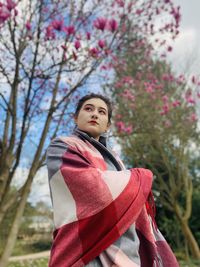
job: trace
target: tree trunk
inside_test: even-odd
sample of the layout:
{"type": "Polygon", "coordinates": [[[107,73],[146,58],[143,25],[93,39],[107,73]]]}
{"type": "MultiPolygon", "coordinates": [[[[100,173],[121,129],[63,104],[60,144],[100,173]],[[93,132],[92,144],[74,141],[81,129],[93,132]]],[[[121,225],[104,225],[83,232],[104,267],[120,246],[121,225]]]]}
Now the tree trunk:
{"type": "Polygon", "coordinates": [[[12,224],[7,241],[5,245],[4,250],[1,257],[0,261],[0,265],[1,267],[5,267],[8,265],[8,261],[14,247],[20,225],[21,219],[22,218],[26,203],[30,190],[34,175],[30,173],[20,201],[16,211],[15,217],[12,224]]]}
{"type": "Polygon", "coordinates": [[[182,218],[178,217],[179,220],[181,224],[181,228],[186,240],[187,241],[189,245],[189,249],[191,252],[192,256],[196,259],[200,259],[200,252],[198,244],[189,227],[188,222],[187,220],[183,220],[182,218]]]}

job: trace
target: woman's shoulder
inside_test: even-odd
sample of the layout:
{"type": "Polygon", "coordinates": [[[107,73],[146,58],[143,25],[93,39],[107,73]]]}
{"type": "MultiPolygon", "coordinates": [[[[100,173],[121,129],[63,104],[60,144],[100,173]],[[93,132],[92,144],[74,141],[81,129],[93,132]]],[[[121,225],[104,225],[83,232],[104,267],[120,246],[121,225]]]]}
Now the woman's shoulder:
{"type": "Polygon", "coordinates": [[[55,138],[51,140],[50,145],[57,143],[64,143],[68,145],[71,145],[76,144],[80,142],[80,140],[77,136],[73,135],[69,136],[58,136],[55,138]]]}

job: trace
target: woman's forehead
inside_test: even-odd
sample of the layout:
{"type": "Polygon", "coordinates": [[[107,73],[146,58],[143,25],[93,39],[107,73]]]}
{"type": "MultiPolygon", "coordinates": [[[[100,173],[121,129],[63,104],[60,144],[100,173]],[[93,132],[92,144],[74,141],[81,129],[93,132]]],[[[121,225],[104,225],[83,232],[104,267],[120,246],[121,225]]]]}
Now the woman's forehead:
{"type": "Polygon", "coordinates": [[[92,105],[98,108],[103,108],[107,110],[108,109],[107,105],[102,99],[98,98],[91,98],[93,99],[86,100],[83,104],[83,106],[88,105],[92,105]]]}

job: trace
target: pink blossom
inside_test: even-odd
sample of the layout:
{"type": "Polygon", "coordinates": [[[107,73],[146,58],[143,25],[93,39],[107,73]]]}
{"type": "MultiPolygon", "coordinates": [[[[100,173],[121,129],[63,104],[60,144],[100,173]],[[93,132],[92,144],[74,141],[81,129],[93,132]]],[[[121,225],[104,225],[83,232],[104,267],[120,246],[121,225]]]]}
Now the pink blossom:
{"type": "Polygon", "coordinates": [[[179,100],[175,100],[177,101],[172,102],[173,107],[175,107],[175,108],[181,105],[181,102],[179,100]]]}
{"type": "Polygon", "coordinates": [[[192,76],[192,80],[191,78],[193,84],[197,83],[196,82],[196,80],[195,76],[192,76]]]}
{"type": "Polygon", "coordinates": [[[108,28],[111,32],[115,32],[117,30],[118,26],[117,21],[114,19],[110,19],[112,20],[109,20],[108,24],[108,28]]]}
{"type": "Polygon", "coordinates": [[[170,52],[172,51],[172,47],[170,46],[168,46],[167,51],[170,52]]]}
{"type": "Polygon", "coordinates": [[[99,50],[98,49],[94,47],[94,48],[89,49],[89,52],[92,57],[97,57],[99,52],[99,50]]]}
{"type": "Polygon", "coordinates": [[[29,32],[31,30],[31,26],[30,21],[27,21],[25,25],[26,28],[29,32]]]}
{"type": "Polygon", "coordinates": [[[86,33],[87,40],[90,40],[91,38],[91,33],[89,32],[86,33]]]}
{"type": "Polygon", "coordinates": [[[104,48],[106,43],[105,42],[104,40],[100,40],[98,41],[98,45],[102,50],[104,48]]]}
{"type": "Polygon", "coordinates": [[[130,99],[131,101],[135,101],[135,97],[131,91],[132,90],[126,89],[125,89],[123,93],[121,95],[127,99],[130,99]]]}
{"type": "Polygon", "coordinates": [[[153,85],[148,85],[145,89],[147,93],[151,93],[150,94],[154,92],[154,90],[152,86],[153,85]]]}
{"type": "Polygon", "coordinates": [[[104,31],[105,28],[107,24],[107,19],[102,17],[98,18],[94,21],[94,23],[93,24],[95,28],[99,29],[100,30],[104,31]]]}
{"type": "Polygon", "coordinates": [[[180,6],[176,7],[178,8],[173,8],[171,12],[172,16],[173,15],[176,22],[176,28],[178,26],[181,18],[180,10],[180,6]]]}
{"type": "Polygon", "coordinates": [[[200,92],[198,92],[197,95],[198,98],[200,98],[200,92]]]}
{"type": "Polygon", "coordinates": [[[69,25],[71,26],[67,26],[63,27],[63,31],[68,35],[72,35],[75,34],[75,29],[73,25],[69,25]]]}
{"type": "Polygon", "coordinates": [[[124,7],[124,3],[125,4],[123,0],[116,0],[116,2],[120,7],[124,7]]]}
{"type": "Polygon", "coordinates": [[[46,29],[45,37],[47,40],[54,39],[55,39],[55,32],[54,34],[53,29],[51,25],[49,25],[46,29]]]}
{"type": "Polygon", "coordinates": [[[176,81],[177,84],[180,85],[184,82],[185,82],[185,78],[184,75],[179,75],[179,76],[176,81]]]}
{"type": "Polygon", "coordinates": [[[136,12],[136,14],[140,16],[143,12],[145,10],[143,9],[137,9],[136,12]]]}
{"type": "Polygon", "coordinates": [[[74,45],[77,51],[81,46],[81,44],[79,40],[76,40],[74,44],[74,45]]]}
{"type": "Polygon", "coordinates": [[[197,115],[194,113],[193,112],[190,116],[189,120],[193,122],[197,121],[197,115]]]}
{"type": "Polygon", "coordinates": [[[116,121],[116,126],[119,132],[120,132],[124,131],[125,127],[125,125],[123,121],[118,121],[117,123],[116,121]]]}
{"type": "Polygon", "coordinates": [[[4,5],[0,6],[0,24],[5,22],[11,15],[11,14],[8,8],[4,5]]]}
{"type": "Polygon", "coordinates": [[[63,27],[63,20],[54,20],[54,22],[53,20],[51,24],[53,28],[54,29],[58,31],[62,31],[63,27]]]}
{"type": "Polygon", "coordinates": [[[194,99],[191,97],[186,97],[186,102],[193,105],[194,104],[196,103],[194,99]]]}
{"type": "Polygon", "coordinates": [[[6,7],[7,5],[8,10],[10,10],[10,11],[15,8],[17,4],[13,1],[11,0],[6,0],[7,4],[6,7]]]}
{"type": "Polygon", "coordinates": [[[162,99],[165,104],[168,100],[168,96],[166,95],[165,94],[162,98],[162,99]]]}
{"type": "Polygon", "coordinates": [[[134,84],[134,80],[133,77],[129,76],[125,76],[122,78],[122,82],[129,85],[133,85],[134,84]]]}
{"type": "Polygon", "coordinates": [[[123,130],[127,133],[130,134],[133,132],[133,127],[131,125],[127,127],[123,130]]]}
{"type": "Polygon", "coordinates": [[[161,110],[160,115],[166,115],[169,111],[169,106],[170,105],[166,104],[162,107],[162,112],[161,110]]]}

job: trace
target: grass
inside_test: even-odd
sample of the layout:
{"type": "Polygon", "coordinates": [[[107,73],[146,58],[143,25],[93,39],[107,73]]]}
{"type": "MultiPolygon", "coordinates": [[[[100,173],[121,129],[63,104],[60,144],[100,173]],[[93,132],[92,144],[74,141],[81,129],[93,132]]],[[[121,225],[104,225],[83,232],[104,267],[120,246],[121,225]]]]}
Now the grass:
{"type": "Polygon", "coordinates": [[[47,267],[48,265],[48,258],[40,258],[42,259],[32,260],[27,260],[15,262],[10,262],[8,266],[9,267],[47,267]]]}
{"type": "MultiPolygon", "coordinates": [[[[40,258],[42,259],[32,260],[26,260],[22,261],[14,262],[9,263],[8,267],[47,267],[48,265],[48,259],[46,258],[40,258]]],[[[199,262],[195,261],[186,262],[182,261],[180,261],[180,267],[197,267],[199,266],[199,262]]]]}

